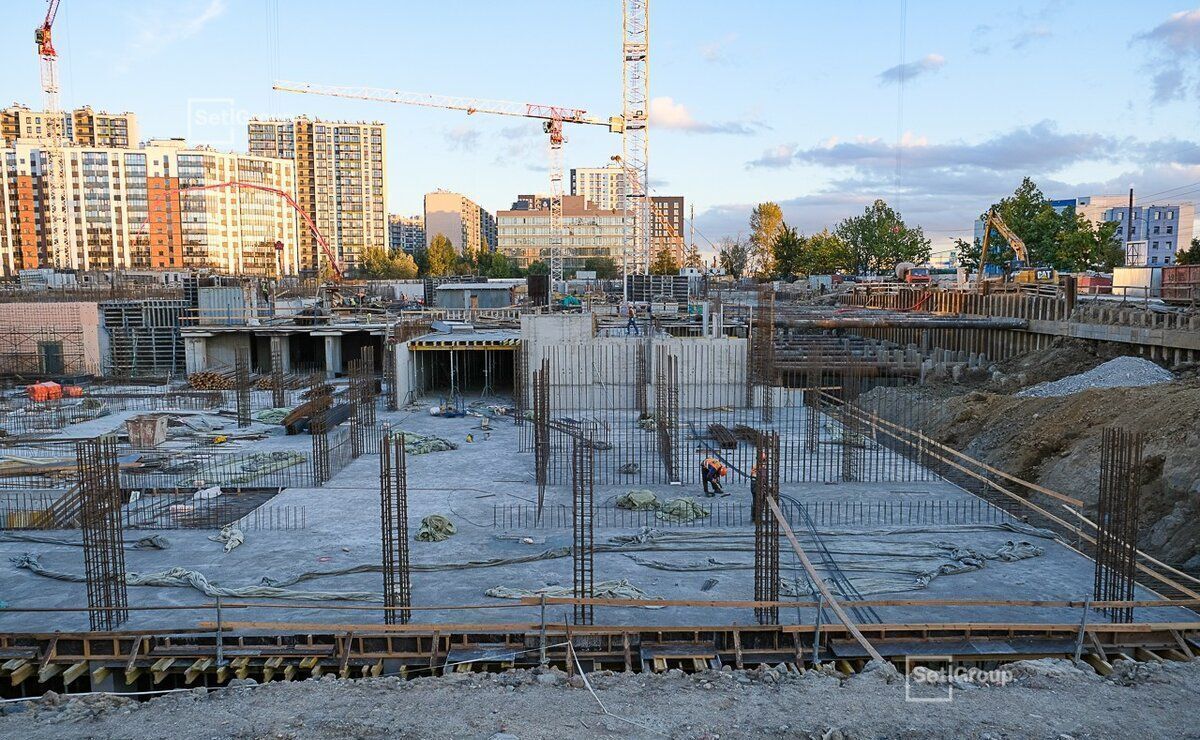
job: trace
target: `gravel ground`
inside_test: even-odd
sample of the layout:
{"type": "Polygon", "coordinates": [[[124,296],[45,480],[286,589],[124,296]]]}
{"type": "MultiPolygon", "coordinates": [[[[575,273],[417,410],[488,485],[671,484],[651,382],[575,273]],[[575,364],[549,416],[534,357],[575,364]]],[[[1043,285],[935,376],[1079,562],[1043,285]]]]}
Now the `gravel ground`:
{"type": "Polygon", "coordinates": [[[580,680],[555,671],[517,671],[501,674],[458,674],[444,678],[305,681],[258,686],[243,681],[237,687],[172,694],[142,703],[123,697],[99,696],[71,699],[50,695],[0,719],[0,736],[32,740],[67,737],[85,738],[361,738],[368,737],[520,739],[579,737],[667,737],[678,738],[797,737],[807,738],[940,737],[971,738],[1200,737],[1193,710],[1200,705],[1200,663],[1118,663],[1112,676],[1103,678],[1058,659],[1009,664],[1013,680],[1005,685],[980,684],[956,690],[952,703],[906,703],[904,680],[888,666],[846,678],[814,670],[801,675],[772,670],[622,675],[605,672],[590,674],[597,696],[614,716],[606,716],[580,680]]]}
{"type": "Polygon", "coordinates": [[[1041,383],[1021,391],[1015,395],[1025,397],[1056,397],[1069,395],[1091,389],[1126,387],[1137,387],[1169,382],[1174,379],[1173,374],[1154,363],[1137,357],[1123,356],[1111,360],[1080,374],[1068,376],[1056,381],[1041,383]]]}

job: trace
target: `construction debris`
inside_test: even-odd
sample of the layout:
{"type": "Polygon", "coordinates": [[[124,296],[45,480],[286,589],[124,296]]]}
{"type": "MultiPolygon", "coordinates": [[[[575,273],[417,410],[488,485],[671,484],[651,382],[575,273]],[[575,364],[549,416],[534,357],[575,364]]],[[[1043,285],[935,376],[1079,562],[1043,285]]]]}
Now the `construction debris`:
{"type": "Polygon", "coordinates": [[[417,541],[430,542],[438,542],[446,540],[458,530],[448,517],[437,514],[425,516],[421,521],[416,537],[417,541]]]}
{"type": "Polygon", "coordinates": [[[222,527],[219,533],[208,538],[211,541],[224,543],[224,552],[228,553],[240,545],[244,542],[245,536],[241,529],[235,524],[230,524],[222,527]]]}
{"type": "MultiPolygon", "coordinates": [[[[576,595],[573,588],[569,586],[548,586],[534,590],[501,586],[496,586],[485,591],[485,596],[497,598],[514,599],[545,596],[552,598],[572,597],[576,595]]],[[[605,599],[652,600],[657,599],[624,579],[599,582],[593,585],[593,598],[605,599]]],[[[646,608],[663,608],[661,607],[642,607],[646,608]]]]}

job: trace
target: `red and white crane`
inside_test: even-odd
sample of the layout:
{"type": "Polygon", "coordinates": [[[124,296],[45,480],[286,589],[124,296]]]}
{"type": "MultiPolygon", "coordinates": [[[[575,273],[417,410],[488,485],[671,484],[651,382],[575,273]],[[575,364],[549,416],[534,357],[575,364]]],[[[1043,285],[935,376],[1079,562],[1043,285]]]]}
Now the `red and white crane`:
{"type": "Polygon", "coordinates": [[[614,133],[624,133],[625,127],[624,119],[620,116],[605,118],[589,117],[585,109],[557,106],[407,92],[375,88],[320,85],[309,83],[280,81],[273,86],[275,90],[461,111],[471,114],[481,113],[543,120],[543,130],[549,137],[550,202],[551,206],[550,232],[551,245],[547,256],[552,280],[559,281],[563,279],[563,237],[562,214],[563,179],[562,146],[566,140],[563,129],[564,124],[574,124],[604,126],[614,133]]]}
{"type": "Polygon", "coordinates": [[[75,256],[71,244],[70,209],[68,204],[64,122],[60,104],[57,62],[57,55],[52,38],[52,28],[61,0],[48,0],[46,14],[43,21],[35,30],[35,41],[40,63],[43,98],[43,131],[42,162],[44,167],[43,184],[45,201],[43,211],[48,253],[56,267],[74,267],[75,256]]]}

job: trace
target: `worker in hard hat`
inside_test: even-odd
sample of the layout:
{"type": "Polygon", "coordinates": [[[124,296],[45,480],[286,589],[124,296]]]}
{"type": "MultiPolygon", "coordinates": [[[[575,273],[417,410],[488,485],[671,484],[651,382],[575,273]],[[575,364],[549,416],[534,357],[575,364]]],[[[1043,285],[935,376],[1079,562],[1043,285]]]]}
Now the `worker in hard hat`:
{"type": "Polygon", "coordinates": [[[703,489],[706,496],[711,497],[724,492],[720,484],[720,478],[728,474],[728,469],[721,461],[714,457],[710,456],[704,459],[701,463],[701,473],[703,489]],[[710,483],[713,490],[710,492],[710,483]]]}

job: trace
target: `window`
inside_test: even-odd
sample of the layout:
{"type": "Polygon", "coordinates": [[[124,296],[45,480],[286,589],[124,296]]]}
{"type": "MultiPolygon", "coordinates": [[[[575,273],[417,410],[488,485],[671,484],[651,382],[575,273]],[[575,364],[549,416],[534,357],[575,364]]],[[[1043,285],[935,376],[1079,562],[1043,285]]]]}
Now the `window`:
{"type": "Polygon", "coordinates": [[[1175,212],[1173,211],[1168,211],[1167,214],[1167,220],[1174,220],[1175,216],[1175,212]]]}
{"type": "Polygon", "coordinates": [[[1159,243],[1158,241],[1154,241],[1152,244],[1152,248],[1157,249],[1159,248],[1159,243]]]}
{"type": "Polygon", "coordinates": [[[1154,226],[1153,229],[1153,233],[1155,234],[1159,234],[1160,230],[1160,226],[1154,226]]]}
{"type": "Polygon", "coordinates": [[[1166,227],[1166,234],[1172,234],[1173,232],[1173,226],[1169,225],[1167,226],[1166,227]]]}
{"type": "Polygon", "coordinates": [[[1152,256],[1150,259],[1150,264],[1157,264],[1158,260],[1158,256],[1152,256]]]}

